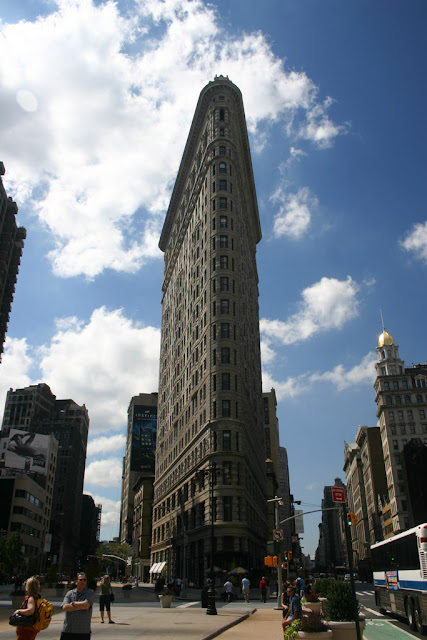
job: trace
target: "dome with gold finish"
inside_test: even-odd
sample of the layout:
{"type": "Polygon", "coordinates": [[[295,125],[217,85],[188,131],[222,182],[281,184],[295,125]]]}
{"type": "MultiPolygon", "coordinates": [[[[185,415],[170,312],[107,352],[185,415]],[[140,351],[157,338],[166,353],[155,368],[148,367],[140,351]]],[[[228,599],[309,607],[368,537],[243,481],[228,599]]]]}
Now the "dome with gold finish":
{"type": "Polygon", "coordinates": [[[388,332],[384,330],[378,339],[378,347],[382,347],[386,345],[395,345],[394,339],[393,338],[388,332]]]}

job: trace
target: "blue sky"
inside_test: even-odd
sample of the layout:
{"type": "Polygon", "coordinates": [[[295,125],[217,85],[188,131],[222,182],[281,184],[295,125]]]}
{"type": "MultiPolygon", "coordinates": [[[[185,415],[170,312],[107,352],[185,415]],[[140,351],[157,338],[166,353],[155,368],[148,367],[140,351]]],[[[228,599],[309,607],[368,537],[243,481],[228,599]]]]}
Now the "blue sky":
{"type": "MultiPolygon", "coordinates": [[[[320,503],[325,486],[342,477],[344,441],[353,442],[359,425],[376,425],[373,384],[376,340],[382,329],[379,307],[407,365],[427,360],[425,335],[427,256],[426,176],[426,5],[424,0],[266,0],[261,3],[252,0],[103,2],[90,0],[17,0],[2,5],[0,49],[0,139],[6,191],[19,205],[19,223],[28,230],[0,374],[0,407],[8,389],[44,381],[59,398],[70,397],[88,407],[91,423],[85,487],[103,506],[103,539],[118,534],[121,470],[127,407],[131,396],[157,390],[163,260],[157,242],[199,93],[216,74],[226,74],[242,90],[248,125],[263,237],[257,249],[264,389],[276,388],[281,443],[289,452],[291,490],[307,511],[320,503]]],[[[319,513],[305,517],[304,551],[313,554],[317,545],[319,513]]]]}

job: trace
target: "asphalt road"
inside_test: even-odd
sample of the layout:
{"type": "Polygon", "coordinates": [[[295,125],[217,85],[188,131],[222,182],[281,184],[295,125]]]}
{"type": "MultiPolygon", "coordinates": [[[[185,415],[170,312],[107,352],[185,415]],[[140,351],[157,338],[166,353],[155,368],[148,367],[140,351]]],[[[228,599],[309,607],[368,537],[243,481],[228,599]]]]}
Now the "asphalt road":
{"type": "Polygon", "coordinates": [[[411,630],[407,622],[404,618],[398,618],[389,614],[384,615],[380,614],[376,607],[375,602],[374,589],[373,584],[367,584],[356,582],[356,587],[357,597],[361,606],[361,613],[366,616],[367,621],[366,636],[370,635],[370,627],[376,627],[379,631],[383,625],[380,624],[383,622],[388,622],[387,628],[391,625],[395,628],[403,631],[411,635],[416,638],[426,639],[426,636],[423,636],[416,631],[411,630]]]}

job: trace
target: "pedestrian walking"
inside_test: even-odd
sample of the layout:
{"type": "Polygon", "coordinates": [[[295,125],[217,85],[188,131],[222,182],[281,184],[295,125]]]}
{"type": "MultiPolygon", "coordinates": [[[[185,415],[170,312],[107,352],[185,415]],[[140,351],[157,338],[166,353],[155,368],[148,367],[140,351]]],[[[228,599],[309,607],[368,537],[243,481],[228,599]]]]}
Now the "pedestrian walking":
{"type": "Polygon", "coordinates": [[[244,577],[241,582],[242,593],[244,598],[244,602],[249,602],[249,596],[250,582],[247,576],[244,576],[244,577]]]}
{"type": "Polygon", "coordinates": [[[266,602],[267,592],[267,582],[265,577],[262,577],[262,579],[259,584],[260,592],[260,596],[261,602],[266,602]]]}

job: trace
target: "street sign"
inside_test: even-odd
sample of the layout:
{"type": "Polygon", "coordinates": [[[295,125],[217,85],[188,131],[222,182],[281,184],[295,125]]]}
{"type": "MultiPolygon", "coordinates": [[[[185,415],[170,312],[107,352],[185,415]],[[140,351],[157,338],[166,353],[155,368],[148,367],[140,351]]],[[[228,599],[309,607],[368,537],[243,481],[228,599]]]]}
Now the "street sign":
{"type": "Polygon", "coordinates": [[[332,499],[334,502],[341,503],[345,503],[345,489],[341,487],[332,487],[332,499]]]}
{"type": "Polygon", "coordinates": [[[283,541],[283,530],[279,529],[273,531],[273,539],[278,542],[283,541]]]}

